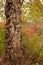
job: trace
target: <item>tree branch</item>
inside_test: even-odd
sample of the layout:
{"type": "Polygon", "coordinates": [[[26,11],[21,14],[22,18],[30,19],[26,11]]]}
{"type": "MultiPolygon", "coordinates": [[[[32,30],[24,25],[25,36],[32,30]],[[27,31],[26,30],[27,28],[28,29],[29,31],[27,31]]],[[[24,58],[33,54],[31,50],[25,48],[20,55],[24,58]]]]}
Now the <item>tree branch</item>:
{"type": "Polygon", "coordinates": [[[20,0],[21,5],[22,5],[24,0],[20,0]]]}

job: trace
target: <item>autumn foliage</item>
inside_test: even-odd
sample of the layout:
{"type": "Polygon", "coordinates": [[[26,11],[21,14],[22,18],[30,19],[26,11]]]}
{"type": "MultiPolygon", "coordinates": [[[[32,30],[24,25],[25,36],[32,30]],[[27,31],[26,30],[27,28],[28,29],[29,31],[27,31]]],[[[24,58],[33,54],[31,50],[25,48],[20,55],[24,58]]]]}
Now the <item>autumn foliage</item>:
{"type": "Polygon", "coordinates": [[[24,32],[31,37],[33,37],[33,36],[35,33],[35,24],[33,23],[29,23],[26,28],[21,29],[24,31],[22,32],[24,32]]]}

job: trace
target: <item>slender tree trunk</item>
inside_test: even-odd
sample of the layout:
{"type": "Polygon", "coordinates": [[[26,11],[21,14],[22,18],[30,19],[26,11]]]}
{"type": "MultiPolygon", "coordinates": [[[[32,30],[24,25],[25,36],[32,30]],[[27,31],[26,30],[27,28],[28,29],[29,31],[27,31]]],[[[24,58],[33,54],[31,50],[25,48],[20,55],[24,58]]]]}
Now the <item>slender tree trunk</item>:
{"type": "MultiPolygon", "coordinates": [[[[8,65],[9,65],[9,61],[11,64],[12,65],[26,65],[24,64],[25,62],[24,56],[23,53],[23,49],[22,51],[23,47],[22,39],[21,26],[20,22],[21,20],[20,21],[21,15],[21,6],[23,1],[19,0],[6,0],[5,12],[6,18],[5,32],[5,53],[4,60],[5,58],[4,62],[8,62],[8,65]]],[[[6,64],[5,63],[5,65],[6,65],[6,64]]]]}

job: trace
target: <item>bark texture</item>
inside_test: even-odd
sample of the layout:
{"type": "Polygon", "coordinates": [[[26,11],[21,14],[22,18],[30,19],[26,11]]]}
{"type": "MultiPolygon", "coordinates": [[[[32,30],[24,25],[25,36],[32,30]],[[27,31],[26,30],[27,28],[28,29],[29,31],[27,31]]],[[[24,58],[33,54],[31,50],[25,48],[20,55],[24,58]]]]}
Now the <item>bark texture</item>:
{"type": "MultiPolygon", "coordinates": [[[[5,65],[7,65],[5,64],[9,65],[9,61],[11,64],[12,65],[25,65],[25,59],[23,53],[23,49],[22,51],[23,47],[22,38],[21,27],[20,20],[21,22],[20,18],[21,14],[21,6],[23,2],[22,0],[6,0],[5,12],[6,18],[5,32],[5,52],[4,61],[5,65]]],[[[3,63],[3,65],[4,65],[4,64],[3,63]]]]}

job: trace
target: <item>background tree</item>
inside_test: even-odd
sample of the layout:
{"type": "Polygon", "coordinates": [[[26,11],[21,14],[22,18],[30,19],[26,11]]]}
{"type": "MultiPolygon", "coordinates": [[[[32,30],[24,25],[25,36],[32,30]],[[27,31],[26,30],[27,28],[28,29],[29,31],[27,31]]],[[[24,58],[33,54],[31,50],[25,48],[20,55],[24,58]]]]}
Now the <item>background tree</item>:
{"type": "Polygon", "coordinates": [[[43,21],[43,5],[41,1],[42,0],[34,0],[36,1],[32,0],[27,1],[29,2],[24,2],[22,8],[22,21],[27,22],[25,21],[29,22],[34,21],[32,22],[39,21],[43,21]]]}
{"type": "Polygon", "coordinates": [[[5,9],[4,11],[5,4],[5,0],[0,0],[0,17],[1,21],[0,22],[3,21],[5,21],[5,9]]]}
{"type": "Polygon", "coordinates": [[[36,30],[37,22],[43,22],[43,3],[39,0],[34,0],[36,1],[32,0],[27,1],[29,2],[25,2],[25,0],[22,6],[22,16],[21,14],[22,23],[24,23],[23,25],[27,24],[26,23],[33,22],[35,26],[35,32],[36,34],[36,30]]]}

